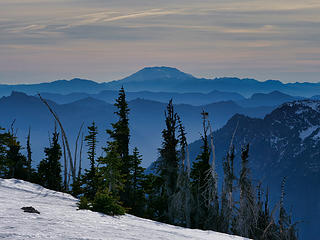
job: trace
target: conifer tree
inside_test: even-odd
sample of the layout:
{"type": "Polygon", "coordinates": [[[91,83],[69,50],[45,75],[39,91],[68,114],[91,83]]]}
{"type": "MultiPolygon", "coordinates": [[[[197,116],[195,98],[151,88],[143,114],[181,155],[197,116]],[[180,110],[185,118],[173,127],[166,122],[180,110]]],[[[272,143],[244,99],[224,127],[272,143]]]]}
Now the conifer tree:
{"type": "MultiPolygon", "coordinates": [[[[24,156],[20,152],[22,148],[17,138],[14,134],[13,125],[11,131],[0,133],[0,176],[7,178],[14,178],[26,180],[30,181],[33,180],[33,175],[34,171],[31,167],[31,161],[24,156]]],[[[5,129],[0,128],[0,131],[4,131],[5,129]]],[[[29,151],[28,146],[27,147],[27,151],[29,151]]],[[[30,143],[30,139],[28,142],[30,143]]]]}
{"type": "Polygon", "coordinates": [[[269,208],[269,190],[267,189],[265,196],[265,200],[263,205],[263,203],[260,199],[260,194],[258,194],[258,208],[259,206],[258,214],[257,227],[255,235],[255,238],[258,238],[262,240],[269,240],[278,239],[277,235],[277,231],[278,229],[273,218],[272,213],[269,208]]]}
{"type": "MultiPolygon", "coordinates": [[[[140,173],[138,152],[136,152],[134,156],[129,156],[129,145],[130,137],[129,120],[128,118],[129,110],[124,89],[122,86],[115,104],[117,110],[115,113],[119,118],[117,122],[112,124],[112,129],[106,130],[112,140],[107,142],[107,147],[104,148],[105,156],[101,157],[97,160],[99,167],[94,169],[94,150],[95,148],[93,138],[95,138],[95,133],[96,129],[91,129],[91,136],[86,140],[90,140],[91,147],[89,150],[89,156],[91,156],[91,168],[90,173],[92,176],[95,170],[97,177],[97,184],[98,188],[93,190],[96,192],[92,203],[93,210],[104,209],[109,214],[121,214],[124,209],[121,205],[127,208],[132,208],[133,203],[132,198],[137,197],[136,189],[131,185],[133,180],[138,180],[140,173]],[[110,208],[120,210],[116,213],[109,212],[110,208]],[[102,205],[101,199],[105,199],[107,205],[102,205]]],[[[82,197],[81,207],[87,208],[85,202],[89,200],[82,197]]]]}
{"type": "Polygon", "coordinates": [[[179,159],[178,155],[177,146],[179,141],[176,137],[176,131],[178,127],[178,115],[174,112],[174,108],[171,100],[170,100],[165,113],[165,118],[166,128],[162,132],[162,139],[163,137],[162,147],[160,150],[160,158],[158,161],[158,172],[164,183],[161,190],[162,194],[162,200],[167,203],[165,209],[163,209],[163,219],[165,219],[171,223],[174,223],[174,209],[172,200],[172,196],[176,193],[177,181],[179,166],[179,159]]]}
{"type": "Polygon", "coordinates": [[[178,175],[177,180],[177,188],[176,192],[173,196],[173,205],[175,212],[175,224],[191,228],[191,212],[192,198],[191,194],[190,171],[190,164],[188,150],[188,146],[186,138],[185,128],[182,124],[180,117],[178,115],[178,129],[179,135],[178,135],[180,150],[179,154],[180,158],[178,175]]]}
{"type": "Polygon", "coordinates": [[[235,156],[234,151],[234,146],[231,146],[223,164],[224,178],[223,187],[221,195],[221,207],[220,220],[221,218],[220,231],[222,232],[229,233],[229,228],[231,225],[232,217],[232,213],[234,206],[233,198],[233,194],[234,182],[236,179],[234,172],[234,160],[235,156]]]}
{"type": "Polygon", "coordinates": [[[33,174],[32,163],[32,155],[30,139],[30,127],[29,129],[27,139],[27,165],[26,163],[27,167],[27,178],[30,182],[32,179],[33,174]]]}
{"type": "Polygon", "coordinates": [[[122,192],[123,191],[124,183],[123,177],[121,173],[122,163],[121,158],[117,150],[118,148],[116,142],[108,142],[108,146],[104,149],[106,155],[103,157],[98,158],[99,167],[98,172],[99,170],[99,185],[103,188],[107,188],[109,192],[113,193],[114,198],[120,196],[120,192],[122,192]]]}
{"type": "Polygon", "coordinates": [[[209,126],[208,126],[206,118],[206,113],[204,112],[202,113],[203,119],[203,133],[201,137],[202,141],[201,153],[197,156],[196,160],[193,164],[191,172],[192,184],[192,189],[195,201],[195,206],[193,214],[192,213],[193,219],[193,223],[194,227],[202,229],[209,229],[209,222],[212,223],[212,219],[209,217],[212,204],[210,201],[209,190],[208,192],[206,188],[208,184],[208,180],[210,171],[210,159],[211,151],[209,146],[208,135],[209,126]]]}
{"type": "Polygon", "coordinates": [[[165,201],[163,189],[164,189],[164,180],[159,175],[155,175],[151,173],[145,176],[145,180],[143,184],[143,188],[146,194],[146,210],[145,215],[146,217],[154,220],[164,222],[168,222],[167,217],[164,213],[167,208],[167,202],[165,201]]]}
{"type": "Polygon", "coordinates": [[[119,95],[114,105],[116,106],[117,110],[115,113],[119,118],[117,122],[112,124],[112,130],[107,130],[107,132],[113,140],[115,144],[116,148],[115,150],[118,154],[120,158],[121,164],[120,172],[124,180],[124,187],[121,193],[121,200],[125,206],[129,206],[130,204],[131,189],[130,182],[130,169],[132,164],[131,159],[132,159],[129,155],[129,146],[130,136],[129,121],[128,117],[129,111],[128,105],[126,101],[126,97],[125,92],[123,87],[119,90],[119,95]]]}
{"type": "Polygon", "coordinates": [[[61,168],[60,159],[62,155],[62,152],[60,144],[58,143],[59,139],[59,134],[55,128],[54,132],[53,132],[51,141],[50,146],[45,148],[44,150],[46,157],[46,158],[41,161],[38,167],[38,173],[39,183],[45,187],[54,190],[59,191],[62,189],[62,185],[61,168]]]}
{"type": "Polygon", "coordinates": [[[108,142],[108,146],[104,149],[106,156],[98,158],[99,168],[97,168],[98,182],[98,188],[96,193],[92,202],[92,210],[97,211],[103,212],[110,215],[115,215],[124,214],[125,211],[120,200],[120,193],[123,192],[124,182],[123,178],[121,174],[121,169],[122,165],[121,158],[118,152],[118,147],[116,142],[108,142]]]}
{"type": "Polygon", "coordinates": [[[90,160],[90,169],[88,170],[86,169],[83,177],[84,189],[84,196],[88,198],[89,199],[93,200],[94,197],[97,191],[98,186],[96,170],[96,162],[95,158],[96,154],[97,136],[98,133],[97,128],[95,122],[92,122],[91,126],[88,127],[88,135],[84,138],[87,143],[88,151],[87,150],[88,158],[89,162],[90,160]]]}
{"type": "Polygon", "coordinates": [[[141,164],[142,160],[137,148],[134,148],[133,153],[132,157],[131,155],[132,161],[132,165],[130,171],[131,179],[130,184],[132,189],[130,198],[131,202],[130,208],[131,208],[130,212],[135,215],[139,216],[143,216],[144,212],[145,202],[145,192],[143,187],[145,179],[144,171],[146,170],[141,166],[141,164]]]}
{"type": "MultiPolygon", "coordinates": [[[[122,164],[120,155],[118,152],[118,147],[116,141],[107,141],[107,147],[103,148],[105,153],[105,157],[99,157],[97,160],[99,167],[95,167],[95,173],[96,177],[92,179],[96,182],[96,189],[93,199],[91,196],[87,197],[86,194],[87,192],[81,197],[78,205],[79,209],[89,209],[95,211],[104,213],[110,215],[121,215],[125,213],[125,209],[122,205],[120,198],[120,194],[123,190],[124,180],[121,174],[121,170],[122,164]]],[[[91,132],[90,142],[93,143],[92,140],[96,132],[96,128],[91,128],[90,132],[91,132]]],[[[93,148],[89,148],[89,156],[93,157],[93,148]]],[[[93,191],[88,193],[93,195],[93,191]]],[[[93,147],[92,143],[90,147],[93,147]]]]}
{"type": "Polygon", "coordinates": [[[7,176],[5,177],[11,178],[15,178],[20,179],[27,180],[27,160],[25,156],[20,153],[20,151],[22,148],[19,141],[17,141],[17,137],[13,135],[13,130],[12,133],[8,133],[8,138],[6,156],[5,155],[7,166],[7,176]]]}
{"type": "Polygon", "coordinates": [[[7,142],[8,140],[8,134],[4,132],[1,132],[2,131],[6,130],[0,127],[0,173],[0,177],[5,177],[5,176],[7,172],[7,168],[5,159],[7,142]]]}
{"type": "Polygon", "coordinates": [[[254,235],[254,229],[256,225],[256,215],[257,217],[256,210],[257,210],[255,202],[255,198],[252,183],[250,177],[250,169],[248,165],[249,163],[248,156],[249,158],[249,144],[242,148],[241,159],[241,168],[239,182],[240,195],[239,214],[237,221],[237,233],[244,237],[252,238],[254,235]]]}
{"type": "Polygon", "coordinates": [[[281,192],[280,203],[279,220],[280,233],[286,232],[285,231],[285,225],[287,221],[287,215],[284,207],[284,203],[285,189],[284,191],[285,186],[286,178],[284,177],[281,184],[281,192]]]}
{"type": "Polygon", "coordinates": [[[287,213],[284,206],[285,186],[286,181],[286,177],[284,177],[282,181],[281,188],[280,206],[279,217],[279,232],[280,238],[278,239],[285,240],[296,240],[297,238],[296,223],[292,223],[291,216],[287,214],[287,213]]]}
{"type": "Polygon", "coordinates": [[[257,200],[258,198],[257,205],[258,210],[257,215],[257,222],[256,227],[253,234],[254,235],[254,239],[269,240],[278,239],[277,235],[277,231],[278,229],[273,218],[270,214],[269,203],[269,197],[268,188],[265,197],[265,201],[263,204],[262,196],[263,194],[261,188],[261,183],[259,183],[257,187],[257,200]]]}
{"type": "Polygon", "coordinates": [[[0,131],[4,131],[4,132],[0,133],[0,176],[5,178],[9,177],[9,171],[10,163],[7,158],[8,147],[9,145],[10,140],[12,137],[11,133],[9,131],[5,132],[5,131],[5,129],[0,127],[0,131]]]}

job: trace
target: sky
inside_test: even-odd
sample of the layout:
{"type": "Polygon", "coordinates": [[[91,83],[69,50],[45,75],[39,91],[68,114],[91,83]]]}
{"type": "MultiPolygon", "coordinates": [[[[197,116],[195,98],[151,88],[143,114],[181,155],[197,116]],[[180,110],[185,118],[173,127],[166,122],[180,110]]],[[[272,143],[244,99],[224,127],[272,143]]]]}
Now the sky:
{"type": "Polygon", "coordinates": [[[147,66],[167,66],[174,67],[198,77],[211,78],[229,76],[255,78],[262,81],[270,79],[280,80],[284,82],[320,82],[320,0],[314,0],[209,0],[194,1],[186,0],[0,0],[0,83],[16,84],[45,82],[76,77],[102,82],[121,79],[147,66]]]}

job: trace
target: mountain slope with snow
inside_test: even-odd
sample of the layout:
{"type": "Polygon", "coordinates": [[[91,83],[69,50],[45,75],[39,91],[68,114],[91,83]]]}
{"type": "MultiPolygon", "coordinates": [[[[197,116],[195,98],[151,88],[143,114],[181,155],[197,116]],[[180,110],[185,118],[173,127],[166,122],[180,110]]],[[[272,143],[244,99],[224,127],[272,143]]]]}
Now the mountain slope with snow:
{"type": "Polygon", "coordinates": [[[215,232],[181,228],[129,215],[118,217],[113,217],[87,210],[77,210],[77,200],[70,195],[46,189],[38,185],[20,180],[12,179],[0,179],[0,238],[3,239],[75,239],[110,239],[114,240],[119,239],[141,240],[146,239],[158,239],[167,240],[192,239],[239,240],[243,238],[215,232]],[[30,213],[24,212],[21,207],[31,206],[40,211],[40,214],[30,213]]]}
{"type": "MultiPolygon", "coordinates": [[[[300,100],[295,102],[284,103],[269,114],[263,119],[252,118],[238,114],[232,117],[225,126],[214,133],[214,138],[216,150],[217,167],[218,175],[223,176],[222,162],[230,145],[231,138],[233,140],[236,156],[235,162],[236,172],[239,172],[240,166],[241,148],[246,144],[250,143],[250,147],[249,158],[252,176],[256,185],[261,180],[265,189],[269,188],[270,198],[275,205],[280,200],[280,187],[283,177],[286,177],[286,183],[285,190],[286,196],[285,200],[289,210],[292,207],[294,221],[298,221],[299,236],[303,239],[319,239],[314,236],[320,236],[320,228],[318,228],[320,215],[320,102],[319,100],[300,100]],[[233,135],[237,128],[234,138],[233,135]]],[[[190,159],[195,159],[201,149],[202,142],[199,140],[189,145],[190,159]]]]}

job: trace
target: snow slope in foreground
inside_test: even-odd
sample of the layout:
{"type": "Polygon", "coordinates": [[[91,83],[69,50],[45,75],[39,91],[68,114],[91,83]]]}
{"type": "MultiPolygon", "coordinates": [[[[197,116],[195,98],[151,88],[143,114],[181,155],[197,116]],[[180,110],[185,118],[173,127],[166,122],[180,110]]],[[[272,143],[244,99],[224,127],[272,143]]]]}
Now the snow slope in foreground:
{"type": "Polygon", "coordinates": [[[218,233],[211,231],[205,231],[181,228],[136,217],[131,215],[127,215],[119,217],[113,217],[98,213],[85,210],[77,210],[77,200],[70,195],[46,189],[38,185],[20,180],[12,179],[0,179],[0,238],[9,239],[92,239],[125,239],[150,240],[156,239],[169,240],[188,239],[239,240],[244,238],[218,233]],[[32,206],[42,214],[26,213],[20,207],[32,206]]]}

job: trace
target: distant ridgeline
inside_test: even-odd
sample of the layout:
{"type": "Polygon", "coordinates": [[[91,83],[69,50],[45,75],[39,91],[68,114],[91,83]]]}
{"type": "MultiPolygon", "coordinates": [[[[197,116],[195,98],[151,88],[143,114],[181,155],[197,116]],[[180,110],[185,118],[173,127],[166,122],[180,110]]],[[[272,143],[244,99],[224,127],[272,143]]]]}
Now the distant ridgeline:
{"type": "Polygon", "coordinates": [[[215,90],[225,92],[236,92],[244,96],[248,97],[255,93],[268,93],[274,91],[280,91],[287,94],[296,96],[311,97],[314,95],[319,95],[320,89],[320,83],[289,83],[285,84],[279,81],[271,80],[263,82],[251,79],[227,78],[229,77],[211,79],[197,78],[189,74],[184,73],[175,68],[165,67],[147,67],[121,80],[101,83],[77,78],[69,81],[63,80],[56,81],[49,83],[32,84],[10,85],[0,85],[0,96],[7,96],[13,91],[19,91],[34,95],[38,92],[43,92],[65,94],[78,92],[89,93],[98,93],[104,90],[117,90],[123,85],[127,91],[146,91],[181,92],[179,93],[193,92],[208,93],[215,90]]]}
{"type": "MultiPolygon", "coordinates": [[[[31,127],[31,136],[33,140],[33,154],[35,163],[38,163],[43,156],[43,148],[46,147],[48,140],[48,132],[54,128],[54,120],[48,111],[46,107],[40,100],[38,96],[29,96],[20,92],[13,92],[10,96],[0,98],[0,109],[1,113],[0,126],[9,129],[15,119],[14,126],[17,130],[17,136],[25,147],[29,127],[31,127]]],[[[132,128],[131,140],[134,146],[139,147],[143,157],[143,166],[148,166],[157,158],[158,154],[157,150],[161,142],[161,132],[164,126],[164,110],[167,104],[140,98],[128,101],[130,112],[130,124],[132,128]]],[[[116,109],[113,105],[114,100],[109,103],[99,99],[82,95],[79,99],[67,103],[57,104],[53,98],[47,98],[45,94],[41,94],[49,103],[58,115],[65,126],[68,135],[70,139],[71,148],[74,148],[79,129],[82,124],[89,125],[94,120],[99,129],[107,128],[115,119],[114,113],[116,109]]],[[[185,104],[179,104],[175,105],[175,109],[183,117],[184,123],[188,132],[188,142],[196,141],[200,137],[201,125],[199,122],[201,118],[200,113],[204,109],[210,113],[209,117],[213,124],[214,129],[220,128],[236,113],[243,114],[252,117],[257,117],[261,118],[273,110],[276,106],[243,107],[232,101],[224,101],[198,106],[193,106],[185,104]]],[[[104,131],[98,134],[98,155],[102,152],[101,148],[106,141],[104,131]]],[[[84,167],[88,166],[87,161],[84,161],[84,167]]],[[[58,95],[58,98],[62,99],[64,95],[58,95]]]]}

